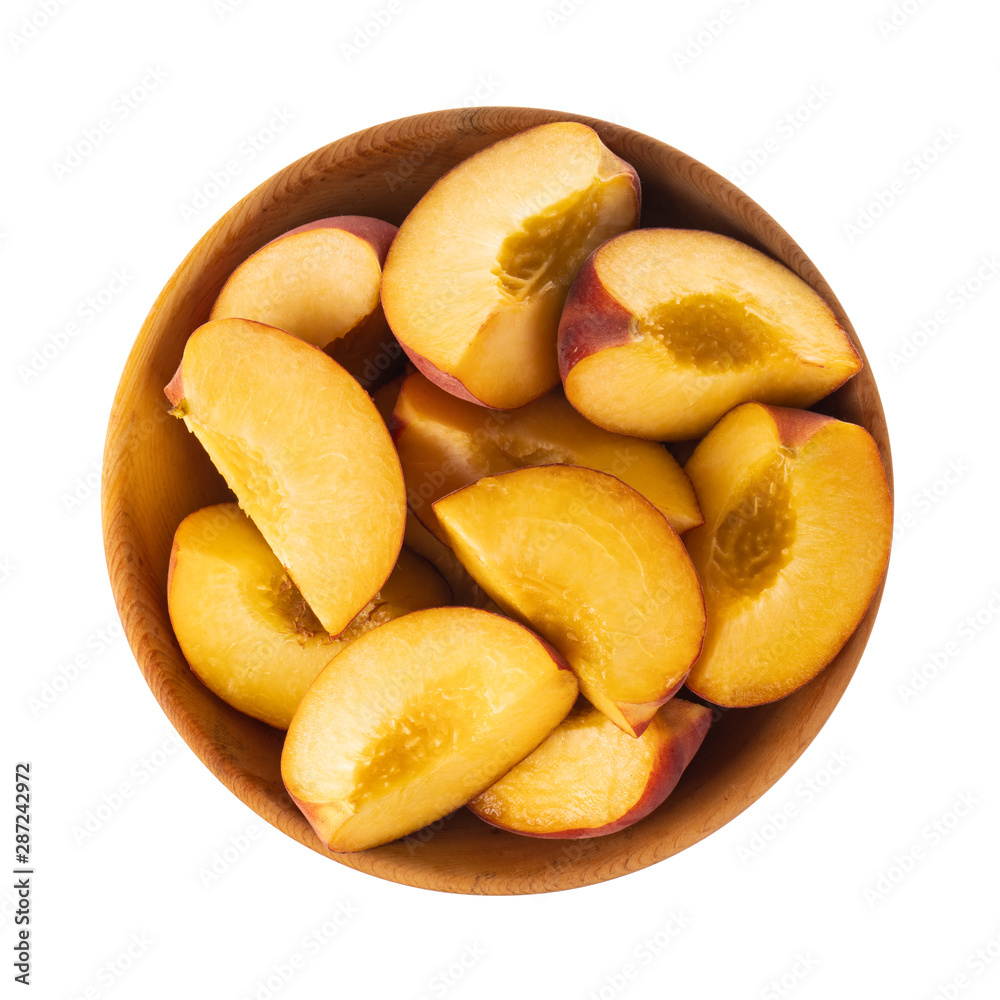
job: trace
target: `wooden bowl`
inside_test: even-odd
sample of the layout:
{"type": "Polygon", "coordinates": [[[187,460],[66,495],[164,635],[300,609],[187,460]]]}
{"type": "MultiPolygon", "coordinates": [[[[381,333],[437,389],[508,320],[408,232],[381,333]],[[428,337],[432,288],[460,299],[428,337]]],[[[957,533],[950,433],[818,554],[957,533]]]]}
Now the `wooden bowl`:
{"type": "MultiPolygon", "coordinates": [[[[758,247],[791,268],[824,297],[861,350],[844,311],[808,257],[764,211],[728,181],[678,150],[640,133],[596,119],[538,109],[491,107],[426,113],[378,125],[332,143],[285,167],[234,206],[189,252],[154,304],[129,355],[114,402],[104,454],[102,498],[103,529],[110,579],[125,632],[146,681],[176,730],[223,784],[272,825],[317,852],[356,869],[408,885],[465,893],[512,894],[560,890],[613,878],[658,862],[701,840],[747,808],[791,766],[824,725],[854,672],[873,624],[882,593],[881,586],[857,630],[834,661],[814,681],[779,703],[723,713],[670,798],[650,816],[623,832],[578,842],[528,838],[493,829],[463,810],[413,836],[370,851],[344,855],[328,853],[282,787],[279,765],[283,734],[230,708],[200,683],[189,668],[174,637],[168,615],[166,589],[168,558],[174,530],[187,513],[232,497],[195,438],[168,414],[163,388],[176,370],[187,336],[206,319],[224,280],[241,261],[280,233],[313,219],[344,214],[372,215],[398,224],[435,179],[477,149],[527,127],[559,120],[577,120],[594,127],[612,150],[634,165],[642,181],[642,225],[700,228],[730,235],[758,247]]],[[[883,410],[868,367],[822,404],[823,411],[867,427],[879,446],[892,487],[890,452],[883,410]]]]}

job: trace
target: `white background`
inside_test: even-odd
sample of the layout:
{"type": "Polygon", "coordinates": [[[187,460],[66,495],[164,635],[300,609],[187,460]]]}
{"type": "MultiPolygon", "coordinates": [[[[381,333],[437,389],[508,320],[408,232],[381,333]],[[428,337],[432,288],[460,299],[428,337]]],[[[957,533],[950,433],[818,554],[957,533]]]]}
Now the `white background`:
{"type": "MultiPolygon", "coordinates": [[[[879,0],[650,3],[610,0],[490,3],[394,0],[393,12],[364,48],[344,49],[385,0],[180,0],[159,6],[122,0],[9,0],[0,16],[0,87],[4,108],[0,258],[3,312],[3,514],[0,549],[5,678],[2,729],[12,817],[14,761],[31,759],[34,770],[33,990],[40,997],[469,997],[807,997],[986,998],[1000,994],[997,730],[1000,571],[997,567],[997,286],[997,227],[998,12],[985,0],[879,0]],[[336,138],[392,117],[470,103],[542,106],[615,120],[673,144],[735,180],[792,234],[836,290],[864,343],[886,407],[895,462],[898,533],[880,616],[856,677],[827,726],[791,771],[740,818],[680,856],[616,881],[568,892],[521,898],[464,898],[385,883],[323,859],[269,827],[222,787],[178,739],[145,685],[118,627],[104,563],[96,482],[109,407],[129,348],[160,287],[202,232],[237,199],[286,163],[336,138]],[[235,158],[241,170],[199,211],[185,212],[218,168],[235,158]],[[103,117],[113,124],[93,151],[65,170],[70,152],[103,117]],[[29,378],[24,368],[48,344],[63,345],[29,378]],[[235,860],[212,882],[206,874],[224,853],[235,860]]],[[[13,896],[6,877],[0,892],[4,980],[12,976],[13,896]]],[[[1,862],[13,866],[12,822],[1,862]]]]}

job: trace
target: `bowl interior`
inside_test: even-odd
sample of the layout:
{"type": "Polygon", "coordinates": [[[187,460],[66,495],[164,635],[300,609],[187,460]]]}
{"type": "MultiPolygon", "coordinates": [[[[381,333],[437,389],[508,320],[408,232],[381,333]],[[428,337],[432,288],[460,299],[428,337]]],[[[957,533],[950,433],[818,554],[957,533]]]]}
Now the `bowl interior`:
{"type": "MultiPolygon", "coordinates": [[[[166,579],[172,536],[181,519],[198,507],[233,498],[198,443],[169,413],[163,390],[178,365],[187,336],[204,321],[226,277],[243,259],[283,231],[313,219],[342,214],[373,215],[397,224],[438,176],[481,147],[529,126],[557,120],[579,120],[597,129],[606,144],[636,167],[642,181],[642,226],[668,225],[712,230],[747,241],[790,267],[826,299],[861,351],[844,311],[814,266],[787,234],[747,196],[692,158],[648,136],[593,118],[526,108],[479,108],[427,113],[376,126],[328,145],[287,166],[233,207],[195,246],[160,293],[131,351],[114,402],[105,449],[102,502],[106,553],[113,590],[126,633],[143,675],[172,724],[215,775],[264,819],[311,849],[362,871],[410,885],[459,892],[505,894],[556,890],[593,883],[634,871],[679,852],[722,826],[752,803],[787,770],[823,726],[852,676],[873,624],[881,594],[881,587],[856,632],[833,662],[815,680],[785,700],[759,708],[722,713],[671,797],[645,820],[619,833],[579,842],[525,838],[489,827],[464,810],[410,837],[371,851],[342,855],[327,852],[285,792],[278,772],[283,733],[234,711],[205,688],[192,674],[173,636],[167,612],[166,579]]],[[[820,405],[824,412],[865,426],[877,441],[892,485],[885,417],[868,367],[820,405]]]]}

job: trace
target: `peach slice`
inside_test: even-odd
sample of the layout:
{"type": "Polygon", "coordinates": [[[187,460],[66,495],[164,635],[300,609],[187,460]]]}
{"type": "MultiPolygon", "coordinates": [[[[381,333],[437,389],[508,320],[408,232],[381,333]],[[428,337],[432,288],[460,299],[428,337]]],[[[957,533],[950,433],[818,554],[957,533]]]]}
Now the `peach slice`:
{"type": "Polygon", "coordinates": [[[668,229],[642,229],[618,237],[601,246],[581,267],[568,296],[559,327],[559,368],[569,402],[593,423],[613,431],[658,440],[679,440],[701,436],[732,406],[750,400],[800,407],[813,405],[861,369],[861,359],[824,300],[788,268],[740,242],[714,233],[668,229]]]}
{"type": "Polygon", "coordinates": [[[636,170],[605,147],[594,130],[579,123],[559,122],[530,128],[493,144],[461,162],[432,186],[404,220],[385,260],[381,297],[390,327],[417,368],[446,391],[493,408],[515,408],[541,396],[559,383],[555,344],[559,317],[570,281],[587,255],[608,238],[637,225],[640,191],[636,170]]]}
{"type": "Polygon", "coordinates": [[[685,540],[704,587],[708,618],[704,649],[687,682],[689,689],[714,704],[730,707],[753,706],[782,698],[812,679],[834,657],[860,622],[882,578],[888,559],[892,526],[891,499],[876,443],[862,427],[813,412],[747,403],[728,413],[698,445],[686,466],[702,504],[707,523],[689,533],[685,540]]]}
{"type": "Polygon", "coordinates": [[[281,729],[287,729],[297,704],[316,675],[357,636],[410,611],[450,603],[451,592],[438,573],[425,561],[404,548],[387,582],[337,639],[325,631],[253,523],[231,502],[200,509],[183,520],[175,533],[168,572],[168,606],[176,638],[193,671],[210,690],[236,709],[281,729]]]}
{"type": "Polygon", "coordinates": [[[380,356],[391,351],[394,358],[399,351],[384,316],[380,300],[381,269],[397,227],[381,220],[363,216],[337,216],[300,226],[267,244],[237,267],[224,285],[212,309],[210,319],[243,318],[279,328],[323,349],[366,386],[375,382],[382,369],[377,363],[380,356]]]}
{"type": "Polygon", "coordinates": [[[484,477],[527,466],[545,464],[579,465],[613,474],[640,493],[661,511],[678,534],[704,522],[692,486],[675,458],[661,445],[607,432],[591,424],[572,407],[558,390],[513,411],[491,410],[469,403],[441,390],[419,373],[406,378],[398,394],[391,425],[406,482],[408,506],[432,532],[442,537],[430,504],[444,495],[484,477]]]}
{"type": "Polygon", "coordinates": [[[582,838],[612,834],[647,816],[669,796],[709,730],[712,710],[674,697],[655,714],[640,738],[630,738],[601,713],[582,701],[538,748],[493,785],[469,803],[470,811],[491,825],[520,834],[542,838],[582,838]]]}
{"type": "Polygon", "coordinates": [[[586,698],[625,732],[638,737],[658,708],[678,690],[699,653],[705,628],[705,609],[698,577],[680,539],[655,507],[620,480],[598,471],[576,467],[555,465],[524,468],[487,478],[438,500],[433,507],[452,547],[475,580],[505,611],[520,618],[547,639],[570,662],[586,698]]]}
{"type": "Polygon", "coordinates": [[[213,320],[196,329],[188,339],[179,369],[165,391],[173,410],[195,434],[323,626],[332,635],[339,635],[380,589],[394,565],[401,546],[405,519],[405,494],[399,461],[386,427],[370,397],[344,369],[317,348],[283,331],[242,319],[213,320]]]}
{"type": "Polygon", "coordinates": [[[577,683],[563,661],[542,640],[520,625],[485,611],[461,607],[414,611],[356,638],[314,681],[295,712],[282,752],[281,769],[285,787],[325,845],[333,852],[355,851],[383,844],[410,833],[454,811],[509,770],[542,742],[567,714],[577,697],[577,683]]]}
{"type": "Polygon", "coordinates": [[[453,595],[453,604],[481,608],[493,611],[500,610],[476,583],[450,548],[425,528],[412,512],[407,510],[403,544],[432,564],[449,585],[453,595]]]}

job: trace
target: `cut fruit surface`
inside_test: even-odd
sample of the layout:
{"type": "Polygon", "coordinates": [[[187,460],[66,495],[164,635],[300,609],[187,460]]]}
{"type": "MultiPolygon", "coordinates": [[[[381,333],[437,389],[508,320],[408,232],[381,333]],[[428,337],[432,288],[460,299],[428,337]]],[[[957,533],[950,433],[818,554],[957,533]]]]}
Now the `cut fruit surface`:
{"type": "Polygon", "coordinates": [[[888,558],[892,526],[891,502],[884,469],[875,443],[864,428],[816,413],[747,402],[726,415],[698,445],[686,466],[702,504],[707,522],[684,538],[703,583],[708,616],[704,648],[686,683],[693,692],[714,703],[731,707],[751,706],[782,698],[813,678],[834,657],[860,622],[881,580],[888,558]]]}
{"type": "Polygon", "coordinates": [[[386,583],[337,639],[325,631],[256,527],[234,502],[200,509],[184,519],[175,533],[168,577],[168,607],[176,638],[192,670],[210,690],[236,709],[281,729],[287,728],[302,696],[316,675],[357,636],[389,620],[418,609],[448,604],[452,594],[442,578],[428,563],[404,548],[386,583]]]}
{"type": "Polygon", "coordinates": [[[380,589],[396,561],[401,546],[405,519],[405,493],[398,458],[387,429],[372,400],[344,369],[318,349],[285,332],[249,320],[212,320],[190,334],[177,374],[165,390],[176,414],[194,433],[323,626],[332,636],[340,633],[380,589]]]}
{"type": "Polygon", "coordinates": [[[381,220],[362,216],[339,216],[322,220],[297,228],[269,243],[237,267],[227,281],[213,306],[210,319],[237,318],[252,320],[281,329],[325,350],[363,384],[370,385],[382,369],[375,364],[380,355],[397,348],[379,302],[382,266],[397,227],[381,220]]]}
{"type": "Polygon", "coordinates": [[[610,475],[585,468],[555,465],[520,469],[484,479],[436,501],[433,508],[453,550],[482,588],[505,610],[532,626],[564,656],[577,675],[583,695],[625,732],[638,736],[659,707],[679,689],[700,650],[705,626],[705,609],[698,577],[681,541],[661,513],[635,491],[610,475]]]}
{"type": "Polygon", "coordinates": [[[462,607],[415,611],[360,636],[323,671],[308,690],[291,722],[280,765],[285,786],[324,844],[334,852],[359,850],[383,844],[412,832],[452,812],[496,780],[538,746],[570,710],[577,695],[577,682],[556,653],[526,628],[489,612],[462,607]]]}
{"type": "Polygon", "coordinates": [[[612,834],[640,820],[660,805],[669,796],[709,730],[712,713],[707,707],[673,698],[658,711],[640,737],[634,738],[624,733],[605,716],[582,700],[542,744],[501,779],[469,803],[470,810],[489,824],[517,833],[542,838],[581,838],[612,834]]]}
{"type": "Polygon", "coordinates": [[[604,431],[587,422],[557,389],[532,403],[512,411],[490,410],[447,394],[419,373],[404,379],[393,413],[392,428],[406,483],[408,506],[429,529],[443,538],[432,509],[433,501],[481,478],[527,466],[561,464],[582,466],[613,474],[651,501],[679,534],[704,522],[692,486],[674,457],[661,445],[604,431]]]}
{"type": "Polygon", "coordinates": [[[824,300],[788,268],[743,243],[715,233],[661,228],[637,230],[607,241],[582,265],[568,296],[559,327],[560,372],[568,400],[589,420],[610,430],[656,440],[680,440],[702,436],[730,408],[749,399],[796,407],[811,406],[861,369],[861,358],[824,300]]]}
{"type": "Polygon", "coordinates": [[[586,256],[606,239],[636,225],[639,215],[639,183],[635,170],[609,150],[591,128],[571,121],[537,126],[499,141],[463,161],[433,185],[403,222],[386,259],[381,296],[389,324],[417,368],[447,391],[493,408],[514,408],[539,397],[559,383],[555,344],[559,317],[570,281],[586,256]]]}

